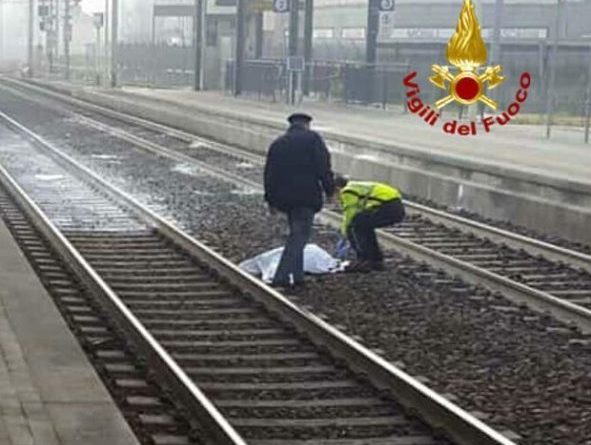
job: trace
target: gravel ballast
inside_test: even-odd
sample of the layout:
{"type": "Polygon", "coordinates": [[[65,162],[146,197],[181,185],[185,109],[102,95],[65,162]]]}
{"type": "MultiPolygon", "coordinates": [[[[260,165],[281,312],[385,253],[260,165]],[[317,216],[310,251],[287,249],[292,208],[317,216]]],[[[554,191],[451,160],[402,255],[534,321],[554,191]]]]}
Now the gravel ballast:
{"type": "MultiPolygon", "coordinates": [[[[345,275],[311,278],[305,291],[298,293],[297,300],[328,316],[329,321],[360,337],[367,346],[380,349],[387,358],[400,364],[412,375],[425,377],[429,385],[439,392],[453,395],[455,401],[466,409],[481,413],[485,421],[500,430],[509,429],[522,435],[521,443],[531,445],[589,445],[591,441],[591,338],[553,320],[512,304],[501,297],[466,285],[392,252],[388,252],[388,272],[363,275],[345,275]]],[[[0,96],[2,110],[59,146],[80,161],[184,228],[197,238],[236,262],[281,244],[285,233],[284,219],[269,217],[260,194],[240,189],[204,174],[193,167],[139,152],[130,145],[104,133],[85,127],[53,110],[26,102],[3,91],[0,96]]],[[[314,241],[331,251],[337,237],[331,229],[317,227],[314,241]]]]}

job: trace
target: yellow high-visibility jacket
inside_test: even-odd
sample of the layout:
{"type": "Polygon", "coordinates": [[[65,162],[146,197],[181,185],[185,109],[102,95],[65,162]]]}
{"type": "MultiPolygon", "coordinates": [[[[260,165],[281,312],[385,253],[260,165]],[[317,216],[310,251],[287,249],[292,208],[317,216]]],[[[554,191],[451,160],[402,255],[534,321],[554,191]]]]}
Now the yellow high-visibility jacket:
{"type": "Polygon", "coordinates": [[[362,211],[377,207],[386,202],[402,198],[400,191],[395,188],[383,183],[371,182],[351,181],[340,191],[340,200],[344,215],[341,227],[341,232],[345,237],[349,226],[356,215],[362,211]]]}

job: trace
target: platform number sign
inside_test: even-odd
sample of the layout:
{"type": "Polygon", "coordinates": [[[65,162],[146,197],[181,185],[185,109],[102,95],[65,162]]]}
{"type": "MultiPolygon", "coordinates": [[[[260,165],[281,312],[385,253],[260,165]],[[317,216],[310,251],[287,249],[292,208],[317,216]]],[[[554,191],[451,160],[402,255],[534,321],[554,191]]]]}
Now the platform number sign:
{"type": "Polygon", "coordinates": [[[379,11],[384,12],[389,12],[394,11],[395,7],[395,3],[394,0],[379,0],[379,11]]]}
{"type": "Polygon", "coordinates": [[[379,25],[378,40],[383,41],[388,40],[391,36],[393,31],[394,23],[395,9],[395,5],[394,0],[379,0],[379,25]]]}
{"type": "Polygon", "coordinates": [[[289,0],[273,0],[273,11],[276,13],[284,13],[289,12],[289,0]]]}

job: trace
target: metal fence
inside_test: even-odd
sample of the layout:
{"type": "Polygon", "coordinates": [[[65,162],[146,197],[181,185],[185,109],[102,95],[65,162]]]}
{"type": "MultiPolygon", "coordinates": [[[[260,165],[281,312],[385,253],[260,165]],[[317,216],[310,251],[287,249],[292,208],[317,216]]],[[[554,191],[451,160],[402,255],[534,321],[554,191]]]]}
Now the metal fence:
{"type": "MultiPolygon", "coordinates": [[[[257,60],[246,62],[243,71],[243,91],[247,93],[252,93],[258,95],[258,97],[267,96],[276,101],[278,95],[283,91],[285,87],[284,64],[271,60],[257,60]]],[[[226,90],[232,91],[234,86],[235,64],[233,60],[226,61],[225,79],[224,83],[226,90]]]]}
{"type": "MultiPolygon", "coordinates": [[[[381,65],[377,66],[358,63],[315,61],[307,67],[307,73],[302,73],[301,89],[323,100],[333,100],[348,103],[367,104],[381,104],[384,108],[389,104],[400,104],[404,103],[403,78],[408,70],[408,65],[402,64],[381,65]]],[[[242,92],[266,98],[274,101],[287,95],[287,85],[288,73],[284,60],[250,60],[245,62],[243,69],[242,92]]],[[[233,92],[235,69],[235,62],[229,59],[226,63],[225,90],[233,92]]]]}
{"type": "MultiPolygon", "coordinates": [[[[549,88],[548,83],[550,67],[556,65],[556,94],[552,106],[553,123],[578,126],[586,122],[588,114],[587,104],[591,104],[591,47],[587,44],[562,42],[555,59],[546,41],[538,45],[510,43],[504,43],[501,62],[506,80],[498,90],[491,91],[492,97],[499,102],[500,109],[505,109],[512,100],[517,90],[520,72],[528,71],[532,74],[532,84],[527,101],[520,114],[520,119],[534,123],[544,123],[549,88]]],[[[441,97],[442,91],[429,85],[428,80],[433,62],[445,64],[443,43],[418,43],[414,42],[381,48],[381,60],[401,60],[408,63],[368,66],[359,61],[316,60],[308,66],[308,76],[302,86],[312,97],[321,100],[373,105],[405,104],[402,78],[410,71],[418,71],[420,85],[425,87],[421,94],[423,100],[432,103],[441,97]]],[[[194,51],[191,46],[139,44],[122,44],[119,49],[118,73],[121,83],[162,87],[193,86],[194,51]]],[[[264,100],[281,101],[287,96],[287,70],[283,59],[276,58],[264,60],[248,60],[244,67],[243,92],[264,100]]],[[[72,81],[95,84],[104,81],[108,74],[104,67],[97,69],[92,50],[85,55],[73,56],[70,77],[72,81]]],[[[233,90],[234,61],[210,61],[208,75],[221,80],[221,87],[229,91],[233,90]]],[[[56,60],[53,72],[47,75],[56,78],[63,78],[63,60],[56,60]]],[[[457,107],[451,105],[445,109],[446,113],[459,113],[457,107]]],[[[47,67],[39,66],[37,72],[47,72],[47,67]]]]}
{"type": "MultiPolygon", "coordinates": [[[[309,67],[309,81],[303,85],[305,90],[323,99],[362,104],[402,104],[402,77],[411,70],[418,71],[422,85],[427,83],[433,63],[447,64],[444,58],[445,47],[444,43],[407,43],[381,49],[381,59],[404,61],[397,64],[383,64],[373,67],[357,61],[315,60],[309,67]]],[[[503,72],[507,80],[493,95],[503,109],[511,102],[518,87],[519,75],[524,71],[530,71],[533,79],[529,97],[523,111],[531,113],[544,113],[546,109],[549,65],[556,64],[557,76],[555,112],[577,115],[581,112],[583,98],[589,79],[588,61],[591,48],[587,45],[561,44],[556,60],[552,60],[550,48],[545,45],[515,44],[503,44],[502,58],[503,72]]],[[[191,46],[154,45],[146,44],[121,44],[119,51],[119,69],[121,82],[133,84],[145,84],[163,87],[189,86],[193,83],[194,51],[191,46]]],[[[259,97],[277,100],[287,92],[287,74],[283,58],[263,60],[250,60],[246,62],[243,76],[244,92],[254,94],[259,97]]],[[[231,60],[223,63],[225,69],[218,68],[227,91],[233,88],[234,65],[231,60]]],[[[423,99],[432,102],[439,98],[440,91],[435,88],[425,88],[423,99]]]]}
{"type": "MultiPolygon", "coordinates": [[[[519,85],[519,79],[522,72],[527,71],[532,75],[532,83],[527,101],[523,111],[529,113],[544,113],[546,109],[549,75],[552,65],[556,66],[556,111],[575,115],[580,113],[582,97],[585,93],[589,79],[589,67],[591,48],[587,43],[576,44],[561,43],[558,49],[557,58],[553,57],[551,45],[544,41],[538,44],[514,42],[502,44],[501,58],[502,74],[507,78],[500,88],[492,93],[502,109],[506,108],[513,100],[519,85]]],[[[448,65],[445,57],[446,42],[410,42],[405,44],[401,43],[382,48],[381,56],[385,59],[409,61],[412,70],[419,73],[421,85],[428,86],[427,82],[433,64],[448,65]]],[[[439,98],[440,90],[429,87],[423,93],[423,99],[433,102],[439,98]]]]}
{"type": "Polygon", "coordinates": [[[147,84],[167,87],[182,86],[188,86],[193,84],[195,57],[195,53],[192,46],[176,46],[161,44],[154,45],[150,44],[122,44],[119,48],[119,77],[121,82],[133,84],[147,84]]]}

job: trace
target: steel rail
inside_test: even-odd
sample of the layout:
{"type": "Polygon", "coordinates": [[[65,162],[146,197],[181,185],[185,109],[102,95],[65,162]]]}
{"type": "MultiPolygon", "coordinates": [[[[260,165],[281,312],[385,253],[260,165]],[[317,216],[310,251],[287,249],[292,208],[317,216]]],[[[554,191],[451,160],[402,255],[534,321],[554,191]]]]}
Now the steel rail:
{"type": "MultiPolygon", "coordinates": [[[[591,310],[554,296],[550,293],[544,292],[482,268],[405,239],[384,231],[379,231],[379,238],[387,245],[395,249],[399,252],[408,255],[416,260],[425,262],[436,268],[440,268],[452,276],[456,276],[473,285],[482,285],[493,291],[499,292],[506,298],[518,304],[524,304],[532,309],[542,312],[549,312],[557,319],[567,324],[574,324],[585,334],[591,333],[591,310]]],[[[333,212],[322,213],[327,221],[334,225],[338,224],[342,216],[333,212]]]]}
{"type": "MultiPolygon", "coordinates": [[[[591,333],[591,310],[531,287],[490,271],[387,232],[379,230],[379,238],[388,246],[419,261],[423,261],[456,276],[473,285],[483,285],[490,289],[501,293],[510,300],[518,304],[525,304],[529,307],[538,311],[551,313],[557,319],[568,324],[575,324],[584,333],[591,333]]],[[[514,247],[522,248],[532,255],[541,254],[549,256],[556,261],[575,263],[580,267],[591,270],[591,256],[583,254],[530,238],[407,201],[404,203],[416,212],[444,225],[466,230],[466,226],[479,235],[504,244],[510,235],[510,241],[514,247]]],[[[78,116],[80,120],[93,128],[107,133],[133,144],[139,149],[180,162],[190,163],[212,175],[246,188],[254,190],[263,190],[259,183],[198,160],[192,157],[129,133],[75,113],[69,110],[64,110],[78,116]]],[[[33,87],[43,94],[47,93],[61,100],[68,99],[77,105],[91,109],[99,113],[171,135],[187,142],[200,141],[222,153],[243,157],[241,151],[201,138],[197,138],[185,132],[82,101],[37,87],[33,87]]],[[[333,227],[339,227],[341,216],[336,212],[325,210],[321,214],[321,221],[333,227]]],[[[250,159],[262,163],[262,157],[249,153],[250,159]]],[[[23,83],[26,88],[30,83],[23,83]]]]}
{"type": "MultiPolygon", "coordinates": [[[[442,224],[449,228],[456,228],[462,230],[468,230],[480,237],[485,237],[494,242],[507,243],[512,247],[523,250],[533,256],[541,255],[553,261],[569,264],[591,273],[591,255],[580,252],[516,233],[420,204],[406,199],[405,204],[410,213],[426,216],[436,223],[442,224]]],[[[44,95],[96,112],[105,116],[143,127],[154,131],[158,131],[188,143],[201,142],[208,145],[208,148],[227,154],[231,154],[261,164],[264,160],[263,156],[247,151],[215,142],[184,131],[102,106],[26,82],[10,78],[1,79],[7,81],[44,95]]],[[[86,123],[102,131],[106,131],[105,125],[86,117],[80,117],[86,123]]],[[[186,162],[190,157],[181,154],[182,159],[186,162]]],[[[160,150],[174,151],[165,148],[160,145],[160,150]]],[[[203,165],[200,161],[193,159],[193,162],[203,165]]],[[[107,131],[119,133],[111,128],[107,131]]],[[[151,143],[144,140],[144,143],[151,143]]]]}
{"type": "MultiPolygon", "coordinates": [[[[127,208],[142,221],[155,228],[174,244],[188,253],[225,279],[250,295],[271,311],[303,333],[317,345],[327,347],[333,355],[345,359],[352,369],[365,374],[376,387],[387,389],[398,402],[418,413],[431,427],[444,429],[450,438],[461,445],[516,445],[512,441],[424,385],[420,382],[308,311],[297,306],[280,293],[240,269],[235,265],[186,233],[180,230],[124,192],[115,187],[44,139],[4,113],[0,113],[0,118],[69,171],[100,190],[127,208]]],[[[177,366],[176,370],[186,387],[192,389],[190,403],[197,398],[212,410],[204,414],[216,421],[216,429],[223,427],[225,440],[231,435],[236,444],[241,440],[228,423],[208,400],[177,366]]],[[[66,255],[85,267],[78,266],[90,280],[93,287],[100,283],[99,292],[111,292],[109,301],[116,297],[71,245],[54,228],[49,233],[66,255]]],[[[194,407],[198,414],[202,412],[201,405],[194,407]]],[[[137,321],[136,330],[143,327],[137,321]]],[[[185,401],[187,395],[180,394],[185,401]]],[[[159,351],[165,353],[160,346],[159,351]]]]}
{"type": "MultiPolygon", "coordinates": [[[[227,445],[246,445],[246,443],[206,396],[192,381],[173,359],[84,258],[10,175],[2,165],[0,165],[0,181],[35,226],[67,264],[87,287],[100,306],[110,314],[118,328],[122,330],[151,368],[156,370],[167,386],[186,408],[200,420],[207,419],[203,423],[208,429],[216,443],[227,445]]],[[[0,111],[0,117],[7,122],[9,126],[24,134],[38,146],[44,142],[0,111]]]]}
{"type": "MultiPolygon", "coordinates": [[[[106,117],[120,120],[120,121],[133,124],[174,137],[187,143],[200,142],[209,146],[213,146],[224,153],[231,153],[236,156],[250,160],[254,162],[261,162],[261,155],[225,145],[169,126],[125,113],[73,97],[69,95],[38,86],[30,82],[24,82],[10,77],[0,76],[2,82],[14,84],[51,98],[93,111],[106,117]]],[[[78,115],[70,110],[64,109],[67,112],[78,115]]],[[[14,92],[19,90],[10,89],[14,92]]]]}
{"type": "Polygon", "coordinates": [[[461,230],[468,230],[480,237],[487,238],[494,242],[507,244],[514,248],[521,249],[533,256],[537,255],[541,255],[548,259],[553,261],[566,263],[584,270],[591,273],[591,255],[581,252],[559,246],[543,241],[466,218],[440,210],[431,208],[421,204],[405,200],[405,203],[414,213],[426,216],[435,223],[439,223],[444,225],[449,228],[455,228],[461,230]]]}

